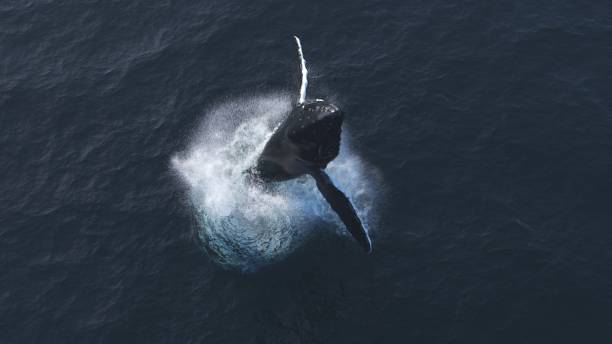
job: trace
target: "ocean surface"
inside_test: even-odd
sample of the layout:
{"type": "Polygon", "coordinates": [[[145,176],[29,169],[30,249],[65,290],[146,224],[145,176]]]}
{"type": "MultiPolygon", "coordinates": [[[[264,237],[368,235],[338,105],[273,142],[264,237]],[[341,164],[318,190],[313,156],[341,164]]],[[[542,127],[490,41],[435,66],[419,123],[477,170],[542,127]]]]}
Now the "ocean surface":
{"type": "Polygon", "coordinates": [[[612,343],[612,4],[604,2],[554,1],[216,1],[116,1],[4,0],[0,2],[0,343],[612,343]],[[372,237],[374,252],[367,256],[341,226],[307,177],[285,183],[272,192],[253,191],[240,177],[299,91],[299,70],[293,34],[300,36],[309,72],[308,97],[332,100],[346,112],[341,155],[329,167],[331,177],[352,198],[372,237]]]}

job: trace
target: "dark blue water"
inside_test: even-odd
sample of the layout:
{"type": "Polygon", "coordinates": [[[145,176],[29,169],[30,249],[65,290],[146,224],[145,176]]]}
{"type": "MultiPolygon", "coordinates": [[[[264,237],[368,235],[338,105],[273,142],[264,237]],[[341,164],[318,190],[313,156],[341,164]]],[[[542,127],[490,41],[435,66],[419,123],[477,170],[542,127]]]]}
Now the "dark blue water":
{"type": "Polygon", "coordinates": [[[3,1],[0,7],[0,343],[610,343],[612,333],[612,6],[603,2],[367,1],[289,3],[278,1],[3,1]],[[373,255],[365,256],[350,237],[338,235],[336,224],[322,222],[299,230],[314,233],[277,261],[249,273],[221,266],[209,255],[198,235],[201,225],[187,196],[189,192],[172,167],[171,159],[189,148],[212,107],[261,93],[297,92],[294,33],[301,36],[310,69],[309,95],[333,100],[346,111],[354,156],[364,160],[382,179],[377,188],[373,255]]]}

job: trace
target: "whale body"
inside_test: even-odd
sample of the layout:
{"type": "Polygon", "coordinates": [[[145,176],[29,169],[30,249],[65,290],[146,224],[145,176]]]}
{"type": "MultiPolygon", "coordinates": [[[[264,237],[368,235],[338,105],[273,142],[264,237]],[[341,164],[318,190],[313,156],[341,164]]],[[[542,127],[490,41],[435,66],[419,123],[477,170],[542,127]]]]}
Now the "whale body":
{"type": "Polygon", "coordinates": [[[277,127],[266,144],[254,167],[248,173],[264,183],[275,182],[280,182],[306,175],[310,175],[315,179],[318,190],[343,222],[347,229],[368,254],[372,251],[371,241],[348,197],[334,185],[331,179],[324,170],[331,161],[338,156],[340,145],[342,124],[344,119],[344,113],[336,106],[324,100],[305,101],[302,95],[287,118],[277,127]]]}

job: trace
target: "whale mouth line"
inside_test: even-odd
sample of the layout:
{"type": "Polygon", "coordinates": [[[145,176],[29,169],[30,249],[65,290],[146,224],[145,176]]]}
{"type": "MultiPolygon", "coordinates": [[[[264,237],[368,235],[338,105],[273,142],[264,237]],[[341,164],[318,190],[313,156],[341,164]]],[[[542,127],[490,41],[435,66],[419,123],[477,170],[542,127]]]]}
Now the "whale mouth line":
{"type": "MultiPolygon", "coordinates": [[[[274,129],[290,112],[292,105],[291,95],[279,92],[262,95],[243,96],[225,101],[205,111],[203,123],[190,139],[187,149],[174,155],[171,159],[171,166],[185,186],[188,201],[194,212],[196,220],[196,232],[203,246],[213,259],[223,266],[244,271],[254,271],[260,267],[279,260],[307,241],[314,228],[328,228],[340,235],[347,236],[340,221],[320,194],[311,178],[298,178],[274,184],[274,192],[270,192],[256,183],[252,183],[244,172],[254,165],[274,129]]],[[[349,194],[367,229],[375,217],[374,201],[380,188],[376,185],[375,170],[364,163],[349,147],[350,135],[344,132],[339,156],[328,166],[327,171],[337,184],[349,194]]]]}

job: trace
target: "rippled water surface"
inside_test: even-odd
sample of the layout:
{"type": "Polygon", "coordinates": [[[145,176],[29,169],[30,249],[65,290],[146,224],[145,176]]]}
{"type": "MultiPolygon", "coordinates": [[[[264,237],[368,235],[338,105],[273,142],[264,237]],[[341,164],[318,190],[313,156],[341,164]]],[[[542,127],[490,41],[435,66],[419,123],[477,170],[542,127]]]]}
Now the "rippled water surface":
{"type": "Polygon", "coordinates": [[[313,2],[249,1],[112,1],[4,0],[0,6],[0,343],[609,343],[612,339],[612,211],[612,6],[604,2],[368,1],[313,2]],[[244,173],[277,123],[285,115],[301,84],[293,34],[300,35],[309,70],[308,97],[332,100],[346,112],[340,157],[329,166],[329,175],[353,200],[372,237],[375,253],[367,256],[344,230],[307,176],[265,189],[244,182],[244,173]]]}

